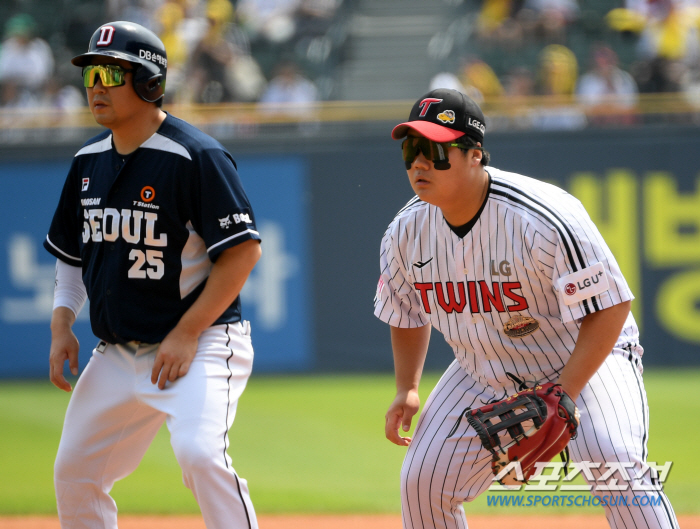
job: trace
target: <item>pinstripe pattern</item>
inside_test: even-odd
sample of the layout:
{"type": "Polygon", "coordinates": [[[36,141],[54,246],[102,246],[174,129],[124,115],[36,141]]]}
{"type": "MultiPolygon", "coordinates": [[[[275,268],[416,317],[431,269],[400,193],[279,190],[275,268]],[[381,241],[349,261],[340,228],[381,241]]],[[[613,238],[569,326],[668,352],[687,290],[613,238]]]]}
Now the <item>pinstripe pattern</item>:
{"type": "MultiPolygon", "coordinates": [[[[530,382],[556,379],[576,344],[581,318],[587,314],[634,298],[612,254],[578,200],[556,187],[526,177],[489,168],[491,183],[488,201],[472,230],[462,240],[450,229],[438,208],[414,198],[398,214],[385,233],[382,241],[380,260],[384,287],[375,300],[375,316],[395,327],[418,327],[429,323],[443,334],[463,368],[485,385],[506,386],[509,391],[515,387],[504,373],[517,373],[530,382]],[[559,278],[592,266],[602,262],[611,288],[587,300],[573,305],[566,305],[556,287],[559,278]],[[533,317],[539,321],[540,329],[527,337],[511,339],[504,334],[503,325],[516,313],[533,317]],[[443,309],[440,300],[452,299],[456,305],[466,302],[462,311],[443,309]],[[523,310],[513,310],[522,305],[523,298],[528,307],[523,310]],[[502,272],[498,267],[505,262],[508,268],[502,272]],[[472,304],[470,284],[476,295],[472,304]],[[515,285],[508,294],[505,290],[507,285],[515,285]],[[415,264],[431,260],[420,268],[415,264]]],[[[638,342],[638,329],[630,314],[617,346],[638,342]]]]}
{"type": "MultiPolygon", "coordinates": [[[[462,502],[473,500],[491,485],[490,455],[464,420],[452,436],[447,437],[462,411],[518,390],[505,373],[513,373],[530,383],[555,380],[573,352],[583,316],[634,299],[616,261],[579,201],[559,188],[523,176],[487,168],[491,180],[486,204],[472,229],[461,239],[450,229],[439,209],[414,197],[397,215],[382,238],[380,258],[381,278],[375,299],[375,316],[395,327],[412,328],[430,324],[444,335],[456,358],[429,397],[404,462],[401,475],[403,524],[405,528],[467,528],[462,502]],[[600,264],[609,286],[580,301],[568,304],[557,287],[560,279],[600,264]],[[535,318],[541,327],[524,338],[509,338],[502,329],[505,322],[517,313],[535,318]]],[[[571,446],[573,460],[600,462],[606,472],[605,462],[633,462],[639,469],[647,458],[648,410],[641,374],[641,349],[636,323],[630,313],[613,351],[579,396],[577,404],[582,414],[580,433],[571,446]]],[[[679,527],[668,499],[662,494],[662,506],[606,506],[606,517],[613,528],[675,528],[679,527]]],[[[655,478],[646,476],[647,484],[655,478]]]]}
{"type": "MultiPolygon", "coordinates": [[[[491,456],[482,446],[478,436],[466,421],[461,420],[455,434],[448,437],[460,414],[466,407],[476,407],[499,395],[494,388],[484,386],[467,374],[455,360],[443,375],[427,401],[406,456],[401,473],[401,491],[403,522],[405,529],[450,528],[466,529],[467,525],[463,505],[483,493],[492,483],[491,456]]],[[[621,349],[617,347],[583,390],[576,404],[581,412],[581,424],[577,438],[569,444],[573,461],[601,462],[602,469],[590,469],[595,479],[606,473],[605,462],[632,462],[636,465],[630,473],[638,471],[647,456],[648,408],[640,371],[639,348],[621,349]],[[615,405],[624,401],[625,406],[615,405]]],[[[628,529],[678,529],[678,523],[666,493],[634,491],[635,495],[661,496],[661,506],[607,506],[605,512],[611,528],[628,529]]],[[[653,483],[647,473],[642,485],[648,486],[653,483]]],[[[596,491],[601,497],[611,492],[596,491]]]]}

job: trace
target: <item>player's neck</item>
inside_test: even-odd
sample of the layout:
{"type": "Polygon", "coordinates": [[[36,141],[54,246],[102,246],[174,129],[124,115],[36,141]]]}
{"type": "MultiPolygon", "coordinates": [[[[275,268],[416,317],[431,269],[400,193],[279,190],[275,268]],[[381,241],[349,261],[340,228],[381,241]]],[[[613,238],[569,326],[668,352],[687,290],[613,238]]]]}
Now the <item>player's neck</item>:
{"type": "Polygon", "coordinates": [[[487,172],[480,166],[475,172],[473,177],[465,180],[461,192],[454,194],[452,200],[443,204],[439,205],[445,219],[451,226],[461,226],[468,223],[476,216],[485,200],[487,195],[489,184],[489,177],[487,172]]]}
{"type": "Polygon", "coordinates": [[[153,111],[137,114],[127,121],[119,124],[119,126],[110,127],[112,131],[114,145],[118,153],[122,155],[126,155],[131,153],[137,149],[158,130],[160,126],[168,115],[159,108],[155,106],[153,111]]]}

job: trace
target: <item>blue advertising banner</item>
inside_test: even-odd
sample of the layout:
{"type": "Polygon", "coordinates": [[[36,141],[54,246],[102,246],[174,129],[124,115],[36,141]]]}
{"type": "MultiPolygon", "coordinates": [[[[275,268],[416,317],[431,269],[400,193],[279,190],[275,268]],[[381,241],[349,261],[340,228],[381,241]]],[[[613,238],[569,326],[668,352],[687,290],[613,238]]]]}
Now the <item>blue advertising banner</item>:
{"type": "MultiPolygon", "coordinates": [[[[312,313],[310,283],[311,268],[305,201],[307,194],[307,169],[302,157],[279,156],[265,158],[237,157],[239,170],[256,215],[257,224],[263,240],[263,254],[242,293],[243,317],[251,321],[255,354],[255,371],[307,370],[312,366],[313,356],[311,333],[312,313]]],[[[66,160],[35,162],[8,162],[0,164],[0,190],[5,198],[0,214],[0,335],[2,339],[0,350],[0,378],[23,377],[48,377],[49,325],[52,311],[55,259],[43,249],[42,244],[55,209],[70,162],[66,160]]],[[[81,344],[80,367],[84,368],[97,341],[91,333],[88,318],[89,309],[85,306],[73,328],[81,344]]]]}
{"type": "Polygon", "coordinates": [[[238,156],[233,151],[244,186],[252,205],[262,240],[262,256],[245,285],[242,294],[243,317],[251,321],[255,355],[254,371],[298,371],[311,369],[315,357],[313,349],[312,262],[309,236],[308,199],[308,170],[304,156],[282,156],[250,157],[238,156]]]}

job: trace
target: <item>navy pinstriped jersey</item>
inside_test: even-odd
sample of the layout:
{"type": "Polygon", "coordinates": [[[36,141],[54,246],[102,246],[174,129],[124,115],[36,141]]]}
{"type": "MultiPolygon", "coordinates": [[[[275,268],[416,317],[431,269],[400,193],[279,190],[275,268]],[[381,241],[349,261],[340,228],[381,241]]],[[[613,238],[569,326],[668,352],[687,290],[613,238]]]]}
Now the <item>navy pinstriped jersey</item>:
{"type": "MultiPolygon", "coordinates": [[[[576,343],[582,317],[633,298],[615,259],[595,226],[579,201],[559,188],[527,177],[488,167],[490,183],[487,201],[474,226],[463,238],[458,237],[447,224],[439,208],[414,198],[396,216],[383,237],[380,258],[381,274],[375,299],[375,316],[395,327],[417,327],[430,323],[442,333],[462,366],[488,385],[509,384],[505,372],[515,373],[530,381],[555,378],[568,359],[576,343]],[[529,316],[539,321],[540,328],[528,336],[510,338],[504,331],[504,324],[516,315],[529,316]]],[[[638,331],[631,313],[618,340],[618,347],[638,344],[638,331]]]]}
{"type": "MultiPolygon", "coordinates": [[[[140,342],[159,343],[175,325],[201,292],[214,262],[222,251],[250,239],[259,239],[252,210],[230,154],[215,140],[184,121],[168,115],[156,133],[125,159],[115,151],[110,130],[87,142],[74,158],[44,246],[54,256],[73,266],[80,266],[90,301],[90,318],[94,335],[110,343],[140,342]]],[[[236,299],[215,323],[240,321],[240,300],[236,299]]]]}

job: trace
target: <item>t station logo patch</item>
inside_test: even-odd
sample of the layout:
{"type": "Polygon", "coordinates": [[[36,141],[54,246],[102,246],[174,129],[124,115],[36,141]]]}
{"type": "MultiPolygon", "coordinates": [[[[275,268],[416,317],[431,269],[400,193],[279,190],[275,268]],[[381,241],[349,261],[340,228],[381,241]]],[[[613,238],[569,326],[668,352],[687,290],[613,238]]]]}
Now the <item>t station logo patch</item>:
{"type": "Polygon", "coordinates": [[[155,191],[153,187],[149,186],[145,186],[141,191],[141,192],[140,196],[142,201],[148,203],[148,202],[152,202],[155,197],[155,191]]]}

